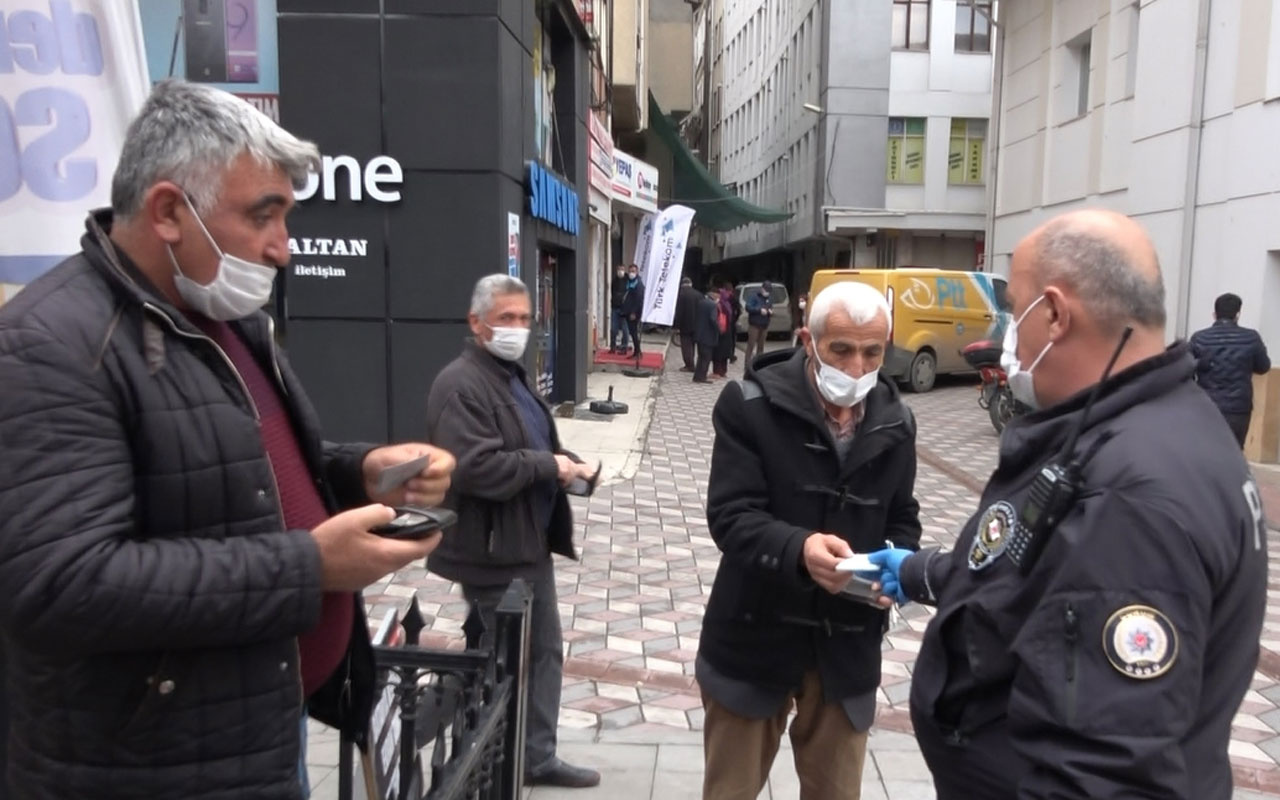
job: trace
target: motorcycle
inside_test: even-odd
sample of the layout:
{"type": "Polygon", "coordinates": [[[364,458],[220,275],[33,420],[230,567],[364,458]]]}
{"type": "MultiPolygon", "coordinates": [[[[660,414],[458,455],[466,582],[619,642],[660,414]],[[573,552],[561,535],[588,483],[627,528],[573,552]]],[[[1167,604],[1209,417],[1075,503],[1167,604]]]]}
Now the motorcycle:
{"type": "Polygon", "coordinates": [[[1016,416],[1028,413],[1031,409],[1014,398],[1008,383],[1006,374],[1000,362],[1002,347],[1000,343],[987,340],[970,343],[961,350],[961,354],[969,365],[979,372],[981,379],[978,402],[980,407],[988,411],[991,423],[998,434],[1002,432],[1007,423],[1016,416]]]}

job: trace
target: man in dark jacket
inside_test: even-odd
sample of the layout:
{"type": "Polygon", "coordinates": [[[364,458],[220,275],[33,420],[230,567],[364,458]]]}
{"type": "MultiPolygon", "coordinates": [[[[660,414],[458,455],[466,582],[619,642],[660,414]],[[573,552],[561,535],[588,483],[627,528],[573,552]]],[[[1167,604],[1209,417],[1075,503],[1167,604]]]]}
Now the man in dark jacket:
{"type": "Polygon", "coordinates": [[[698,383],[712,383],[708,376],[708,369],[720,337],[718,326],[718,305],[713,292],[706,295],[698,295],[695,310],[694,331],[690,338],[696,342],[697,351],[693,382],[698,383]]]}
{"type": "Polygon", "coordinates": [[[205,86],[166,81],[157,86],[128,132],[112,186],[112,208],[90,216],[80,252],[33,282],[0,310],[0,582],[0,615],[11,711],[8,780],[16,799],[303,797],[300,730],[304,709],[364,742],[372,706],[373,666],[360,589],[430,551],[440,537],[421,542],[394,541],[368,532],[395,517],[388,505],[442,501],[454,460],[446,452],[420,444],[383,448],[322,443],[316,413],[274,341],[271,320],[259,310],[290,255],[285,217],[319,153],[234,96],[205,86]],[[382,468],[429,453],[432,468],[386,495],[372,491],[382,468]]]}
{"type": "Polygon", "coordinates": [[[771,298],[772,284],[766,279],[759,288],[749,291],[746,306],[748,317],[748,335],[745,356],[745,363],[750,364],[754,356],[762,354],[772,316],[773,302],[771,298]]]}
{"type": "Polygon", "coordinates": [[[611,286],[611,327],[610,352],[617,354],[626,354],[629,342],[629,329],[623,309],[626,292],[627,271],[623,264],[618,264],[611,286]]]}
{"type": "Polygon", "coordinates": [[[789,728],[803,797],[857,798],[880,674],[880,648],[887,612],[847,593],[851,575],[836,568],[850,554],[878,550],[888,541],[897,547],[916,549],[921,531],[913,490],[916,466],[914,421],[892,382],[878,378],[889,331],[889,310],[884,297],[865,284],[842,282],[827,288],[815,302],[803,349],[768,354],[752,363],[746,380],[726,386],[714,409],[715,442],[708,491],[707,524],[723,555],[706,609],[696,666],[705,708],[704,747],[706,766],[703,798],[754,798],[764,786],[793,704],[797,715],[789,728]]]}
{"type": "Polygon", "coordinates": [[[1051,221],[1015,249],[1008,289],[1017,322],[1006,335],[1006,366],[1020,398],[1043,409],[1010,423],[1002,435],[999,464],[982,495],[981,512],[968,522],[950,554],[932,549],[904,557],[890,550],[875,554],[888,593],[936,605],[913,675],[911,708],[915,732],[941,798],[1156,797],[1174,800],[1228,800],[1233,794],[1228,748],[1233,718],[1255,674],[1267,589],[1265,521],[1255,481],[1210,401],[1192,381],[1195,365],[1185,344],[1164,349],[1165,299],[1156,252],[1139,225],[1113,212],[1081,210],[1051,221]],[[1080,491],[1061,507],[1056,529],[1048,528],[1044,502],[1067,443],[1079,431],[1080,491]],[[1098,383],[1127,326],[1133,327],[1110,378],[1098,383]],[[1045,545],[1036,560],[1024,545],[1029,533],[1045,545]],[[1095,390],[1098,398],[1086,418],[1084,407],[1095,390]]]}
{"type": "Polygon", "coordinates": [[[1215,300],[1215,324],[1193,334],[1190,340],[1191,353],[1197,360],[1196,378],[1198,382],[1222,414],[1242,447],[1248,432],[1252,413],[1253,389],[1252,374],[1264,375],[1272,368],[1266,347],[1257,331],[1240,326],[1238,322],[1242,302],[1239,296],[1227,292],[1215,300]]]}
{"type": "Polygon", "coordinates": [[[557,726],[562,678],[562,637],[552,559],[552,553],[575,559],[572,516],[565,489],[578,481],[592,481],[594,471],[561,447],[555,423],[547,407],[530,387],[521,363],[531,324],[531,302],[525,285],[517,278],[498,273],[481,279],[473,292],[468,321],[475,338],[466,342],[462,354],[443,369],[432,385],[427,404],[428,436],[457,455],[458,466],[446,504],[457,511],[459,521],[427,564],[432,572],[461,584],[468,601],[477,605],[490,625],[502,594],[513,579],[524,578],[532,588],[528,714],[525,756],[526,783],[581,787],[597,785],[599,773],[568,764],[556,756],[557,726]]]}
{"type": "Polygon", "coordinates": [[[640,330],[641,316],[644,310],[645,286],[639,275],[638,267],[632,263],[628,268],[624,294],[621,310],[626,321],[634,349],[631,356],[638,359],[641,355],[640,330]]]}
{"type": "Polygon", "coordinates": [[[683,366],[680,371],[695,372],[695,345],[698,309],[702,296],[693,286],[690,278],[682,277],[674,315],[675,326],[680,338],[683,366]]]}

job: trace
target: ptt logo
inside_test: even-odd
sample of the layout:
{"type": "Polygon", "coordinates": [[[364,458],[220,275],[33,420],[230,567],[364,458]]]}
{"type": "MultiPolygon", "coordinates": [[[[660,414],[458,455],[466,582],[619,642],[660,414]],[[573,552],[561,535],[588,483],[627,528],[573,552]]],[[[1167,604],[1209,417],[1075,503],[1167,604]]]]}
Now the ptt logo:
{"type": "Polygon", "coordinates": [[[931,309],[934,304],[934,298],[933,291],[925,281],[917,278],[910,278],[910,284],[900,296],[901,302],[911,308],[919,310],[931,309]]]}

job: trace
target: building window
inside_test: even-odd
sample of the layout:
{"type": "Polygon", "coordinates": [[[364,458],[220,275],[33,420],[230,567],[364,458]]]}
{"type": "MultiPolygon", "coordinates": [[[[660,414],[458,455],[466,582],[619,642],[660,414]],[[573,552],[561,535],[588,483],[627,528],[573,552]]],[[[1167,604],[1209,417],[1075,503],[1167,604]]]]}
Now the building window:
{"type": "Polygon", "coordinates": [[[1134,97],[1136,90],[1137,64],[1140,24],[1140,5],[1136,2],[1130,5],[1128,48],[1126,56],[1125,97],[1134,97]]]}
{"type": "Polygon", "coordinates": [[[984,162],[987,121],[983,119],[952,119],[951,128],[948,168],[948,183],[952,185],[982,185],[985,181],[984,162]]]}
{"type": "Polygon", "coordinates": [[[963,53],[989,53],[991,49],[991,19],[993,0],[958,0],[956,7],[955,51],[963,53]]]}
{"type": "Polygon", "coordinates": [[[1085,115],[1089,109],[1089,100],[1091,61],[1091,37],[1092,31],[1088,31],[1067,45],[1070,58],[1070,73],[1074,73],[1075,83],[1075,91],[1068,96],[1068,102],[1073,103],[1076,117],[1085,115]]]}
{"type": "Polygon", "coordinates": [[[892,47],[899,49],[918,49],[927,50],[929,45],[930,2],[926,0],[894,0],[892,27],[892,47]]]}
{"type": "Polygon", "coordinates": [[[887,182],[894,184],[923,184],[923,178],[926,119],[922,118],[889,118],[887,153],[887,182]]]}

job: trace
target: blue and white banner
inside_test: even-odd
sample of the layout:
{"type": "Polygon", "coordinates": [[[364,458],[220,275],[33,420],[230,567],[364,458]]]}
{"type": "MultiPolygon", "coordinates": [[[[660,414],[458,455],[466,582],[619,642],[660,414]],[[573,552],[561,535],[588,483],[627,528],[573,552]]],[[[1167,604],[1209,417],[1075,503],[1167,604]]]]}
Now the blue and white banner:
{"type": "Polygon", "coordinates": [[[0,0],[0,284],[25,284],[77,250],[88,210],[109,204],[110,185],[129,121],[137,113],[149,92],[150,85],[136,0],[0,0]]]}
{"type": "Polygon", "coordinates": [[[651,243],[643,273],[646,287],[644,309],[640,319],[645,322],[668,326],[672,324],[682,271],[688,236],[695,212],[692,208],[679,205],[672,205],[662,210],[652,221],[651,243]]]}

